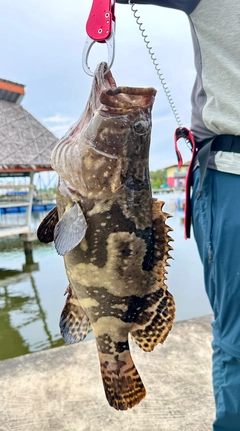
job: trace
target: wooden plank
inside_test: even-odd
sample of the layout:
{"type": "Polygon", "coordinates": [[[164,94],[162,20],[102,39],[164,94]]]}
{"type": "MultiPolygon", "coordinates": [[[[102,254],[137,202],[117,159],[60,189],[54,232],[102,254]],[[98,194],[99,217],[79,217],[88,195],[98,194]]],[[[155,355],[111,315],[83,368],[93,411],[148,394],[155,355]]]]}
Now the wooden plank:
{"type": "Polygon", "coordinates": [[[0,208],[9,208],[22,207],[26,207],[32,204],[28,201],[21,201],[15,200],[17,201],[0,201],[0,208]]]}
{"type": "Polygon", "coordinates": [[[28,189],[33,189],[34,187],[34,185],[32,184],[21,185],[9,184],[1,184],[0,187],[0,189],[4,189],[17,190],[21,190],[25,191],[25,189],[30,190],[28,189]]]}
{"type": "Polygon", "coordinates": [[[3,238],[9,236],[13,236],[22,234],[27,233],[29,233],[29,228],[27,225],[17,226],[7,226],[9,227],[1,226],[0,224],[0,238],[3,238]]]}

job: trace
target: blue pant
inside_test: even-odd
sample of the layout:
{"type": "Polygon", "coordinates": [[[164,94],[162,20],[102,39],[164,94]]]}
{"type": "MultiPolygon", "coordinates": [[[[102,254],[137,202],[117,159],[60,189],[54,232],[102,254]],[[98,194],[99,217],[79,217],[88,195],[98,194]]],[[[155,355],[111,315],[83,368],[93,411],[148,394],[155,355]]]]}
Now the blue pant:
{"type": "Polygon", "coordinates": [[[213,431],[223,431],[240,430],[240,196],[240,176],[208,169],[204,181],[201,196],[197,198],[199,187],[200,172],[198,168],[194,173],[194,180],[192,198],[192,214],[194,234],[204,269],[205,288],[214,314],[213,329],[213,385],[216,408],[216,419],[213,425],[213,431]]]}

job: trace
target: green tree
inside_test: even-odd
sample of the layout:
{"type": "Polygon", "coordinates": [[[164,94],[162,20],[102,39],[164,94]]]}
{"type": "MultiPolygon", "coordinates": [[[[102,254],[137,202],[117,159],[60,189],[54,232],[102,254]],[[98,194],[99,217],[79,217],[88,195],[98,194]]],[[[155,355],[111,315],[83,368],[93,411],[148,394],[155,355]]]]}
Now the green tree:
{"type": "Polygon", "coordinates": [[[160,170],[160,169],[156,171],[150,171],[150,177],[151,185],[153,189],[158,189],[163,185],[167,183],[166,176],[166,170],[160,170]]]}

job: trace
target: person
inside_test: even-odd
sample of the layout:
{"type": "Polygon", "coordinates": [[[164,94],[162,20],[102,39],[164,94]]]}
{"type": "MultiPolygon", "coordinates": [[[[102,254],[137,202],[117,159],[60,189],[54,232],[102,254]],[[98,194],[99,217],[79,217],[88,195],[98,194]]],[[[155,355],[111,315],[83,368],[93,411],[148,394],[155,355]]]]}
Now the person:
{"type": "MultiPolygon", "coordinates": [[[[192,174],[193,180],[191,201],[193,230],[201,259],[203,264],[205,287],[214,314],[213,327],[213,365],[212,370],[216,415],[213,425],[213,431],[240,430],[240,200],[237,193],[240,187],[240,0],[132,0],[132,3],[162,6],[181,10],[187,14],[191,28],[195,58],[196,78],[192,93],[192,109],[191,130],[196,142],[197,150],[192,174]]],[[[128,4],[128,0],[117,0],[118,3],[128,4]]]]}

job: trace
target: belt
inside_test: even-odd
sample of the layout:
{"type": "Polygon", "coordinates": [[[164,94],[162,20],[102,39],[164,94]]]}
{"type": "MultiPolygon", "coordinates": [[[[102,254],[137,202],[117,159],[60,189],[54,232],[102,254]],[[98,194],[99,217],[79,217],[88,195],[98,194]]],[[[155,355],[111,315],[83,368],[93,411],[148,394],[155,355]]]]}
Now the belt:
{"type": "Polygon", "coordinates": [[[199,151],[210,142],[212,142],[211,149],[213,151],[222,151],[229,152],[240,153],[240,136],[223,134],[215,136],[212,138],[201,141],[197,146],[198,150],[199,151]]]}
{"type": "Polygon", "coordinates": [[[223,135],[218,135],[213,137],[213,138],[202,141],[198,146],[198,151],[197,155],[199,164],[200,172],[200,183],[198,195],[198,199],[200,197],[207,167],[210,154],[211,151],[218,151],[229,152],[240,153],[240,136],[221,134],[223,135]]]}

